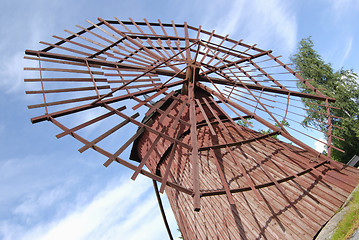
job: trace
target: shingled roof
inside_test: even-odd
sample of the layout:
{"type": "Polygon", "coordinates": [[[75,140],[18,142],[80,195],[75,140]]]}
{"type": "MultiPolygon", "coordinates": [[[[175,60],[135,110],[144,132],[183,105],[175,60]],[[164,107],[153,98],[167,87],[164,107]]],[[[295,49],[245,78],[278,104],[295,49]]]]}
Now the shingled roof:
{"type": "MultiPolygon", "coordinates": [[[[359,170],[343,164],[340,172],[316,156],[300,148],[234,123],[227,118],[224,112],[205,91],[196,89],[196,110],[198,147],[199,151],[201,209],[198,213],[194,211],[192,196],[167,186],[166,193],[184,238],[186,239],[312,239],[343,203],[358,183],[359,179],[359,170]],[[212,130],[205,122],[203,111],[212,123],[212,130]]],[[[132,157],[140,161],[147,157],[146,166],[150,171],[163,177],[167,175],[169,181],[192,190],[192,174],[193,168],[189,151],[181,146],[175,146],[168,141],[146,131],[137,139],[132,151],[132,157]]],[[[186,103],[187,96],[179,94],[172,100],[168,100],[161,109],[168,112],[167,116],[156,114],[152,115],[148,123],[152,127],[184,142],[190,144],[189,127],[185,123],[189,118],[189,112],[186,103]],[[172,129],[172,125],[177,120],[168,116],[176,116],[183,120],[180,128],[172,129]]]]}

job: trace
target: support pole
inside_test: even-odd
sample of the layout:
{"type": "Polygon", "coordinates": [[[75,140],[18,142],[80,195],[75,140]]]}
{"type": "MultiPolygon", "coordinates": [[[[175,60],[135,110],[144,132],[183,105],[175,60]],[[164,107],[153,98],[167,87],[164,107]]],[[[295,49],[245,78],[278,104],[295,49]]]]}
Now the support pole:
{"type": "Polygon", "coordinates": [[[157,183],[154,179],[153,182],[154,188],[156,195],[156,196],[161,213],[163,219],[165,224],[166,229],[168,233],[170,240],[173,240],[173,235],[172,237],[171,231],[169,227],[169,226],[165,213],[160,196],[158,189],[157,183]]]}

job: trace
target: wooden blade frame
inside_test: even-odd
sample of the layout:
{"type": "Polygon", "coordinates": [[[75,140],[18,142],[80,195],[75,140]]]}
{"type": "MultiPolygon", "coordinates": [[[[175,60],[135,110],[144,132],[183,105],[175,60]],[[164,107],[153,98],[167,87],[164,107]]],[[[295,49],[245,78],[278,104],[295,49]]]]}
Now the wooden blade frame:
{"type": "Polygon", "coordinates": [[[27,106],[31,108],[43,108],[45,112],[31,119],[35,123],[47,120],[55,124],[63,131],[57,135],[58,139],[69,134],[84,144],[80,152],[91,148],[105,156],[105,167],[115,161],[133,170],[133,179],[142,174],[162,183],[160,193],[168,186],[194,197],[194,211],[200,211],[200,198],[225,194],[231,204],[235,204],[231,194],[247,191],[252,191],[263,202],[259,189],[271,186],[276,186],[281,194],[287,195],[280,183],[291,181],[301,182],[299,176],[310,173],[322,178],[323,174],[316,169],[328,163],[337,168],[341,167],[330,158],[332,146],[332,124],[331,105],[336,100],[326,96],[295,72],[268,51],[217,34],[186,24],[181,24],[141,21],[106,20],[99,18],[99,23],[91,23],[87,28],[78,26],[81,30],[76,33],[66,30],[71,35],[65,38],[55,36],[59,41],[53,44],[41,42],[47,46],[41,50],[26,50],[26,59],[35,63],[36,67],[28,67],[24,69],[38,72],[40,77],[24,79],[30,84],[39,84],[25,93],[40,96],[40,102],[27,106]],[[232,148],[269,138],[274,135],[280,135],[301,148],[316,156],[318,160],[316,164],[301,163],[302,171],[296,173],[287,168],[288,177],[277,179],[268,172],[265,165],[253,158],[253,163],[257,163],[269,178],[268,182],[255,184],[246,168],[235,157],[232,148]],[[298,113],[297,105],[301,98],[315,99],[320,106],[326,107],[326,112],[320,113],[328,118],[328,127],[327,136],[328,156],[323,155],[298,139],[295,135],[308,136],[304,131],[293,126],[299,123],[298,116],[306,117],[298,113]],[[271,129],[271,133],[234,142],[222,139],[214,127],[217,123],[224,132],[230,132],[224,122],[230,122],[240,131],[235,121],[239,119],[252,126],[249,118],[265,127],[271,129]],[[214,155],[223,190],[201,190],[199,168],[201,153],[208,151],[214,155]],[[192,187],[185,187],[170,180],[171,166],[177,148],[186,149],[190,154],[192,169],[192,187]],[[136,166],[118,157],[145,131],[157,136],[146,157],[136,166]],[[169,163],[164,177],[142,169],[161,140],[172,144],[169,163]],[[247,187],[231,188],[221,168],[221,151],[227,151],[248,183],[247,187]],[[92,126],[102,126],[112,118],[116,118],[111,128],[104,129],[100,128],[96,138],[89,140],[82,138],[76,131],[83,131],[92,126]],[[98,146],[103,141],[117,134],[128,138],[112,153],[98,146]],[[151,117],[154,113],[160,116],[160,123],[166,119],[172,119],[173,125],[169,128],[156,129],[149,123],[138,121],[141,117],[151,117]],[[197,137],[198,129],[204,126],[208,127],[211,136],[221,140],[207,146],[200,146],[197,137]],[[65,126],[61,121],[86,111],[91,112],[93,117],[74,126],[65,126]],[[187,129],[190,133],[190,142],[184,142],[178,129],[187,129]],[[296,86],[297,81],[303,83],[312,93],[301,93],[296,86]],[[196,97],[196,89],[201,89],[210,94],[211,98],[196,97]],[[225,118],[218,118],[214,109],[223,109],[229,112],[222,110],[225,118]],[[177,104],[182,104],[177,115],[173,115],[171,111],[177,104]],[[139,128],[130,135],[127,131],[135,126],[139,128]],[[160,107],[169,101],[173,103],[166,109],[160,107]],[[199,124],[196,119],[200,115],[205,121],[199,124]],[[285,127],[284,121],[290,122],[290,127],[285,127]],[[186,111],[189,111],[189,119],[184,117],[186,111]],[[184,101],[180,95],[188,95],[184,101]]]}

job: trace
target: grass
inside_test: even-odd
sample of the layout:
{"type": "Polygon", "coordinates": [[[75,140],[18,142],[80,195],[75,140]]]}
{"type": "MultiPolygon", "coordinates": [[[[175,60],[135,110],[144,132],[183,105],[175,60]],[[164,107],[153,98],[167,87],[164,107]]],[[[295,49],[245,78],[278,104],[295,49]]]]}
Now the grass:
{"type": "Polygon", "coordinates": [[[338,224],[337,228],[331,239],[332,240],[338,240],[349,239],[355,231],[359,226],[359,190],[358,190],[353,193],[353,197],[351,201],[349,203],[349,210],[338,224]]]}

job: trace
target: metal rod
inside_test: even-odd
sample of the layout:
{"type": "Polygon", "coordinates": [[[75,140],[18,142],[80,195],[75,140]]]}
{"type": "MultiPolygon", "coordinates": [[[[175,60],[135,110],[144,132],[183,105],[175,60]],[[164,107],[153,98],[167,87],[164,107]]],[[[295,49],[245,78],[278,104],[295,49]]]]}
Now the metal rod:
{"type": "Polygon", "coordinates": [[[173,240],[173,235],[172,237],[171,231],[169,227],[169,226],[165,213],[162,203],[160,195],[158,191],[158,188],[157,183],[154,179],[153,182],[153,183],[155,191],[156,196],[161,213],[162,217],[164,221],[167,232],[169,236],[170,240],[173,240]]]}

